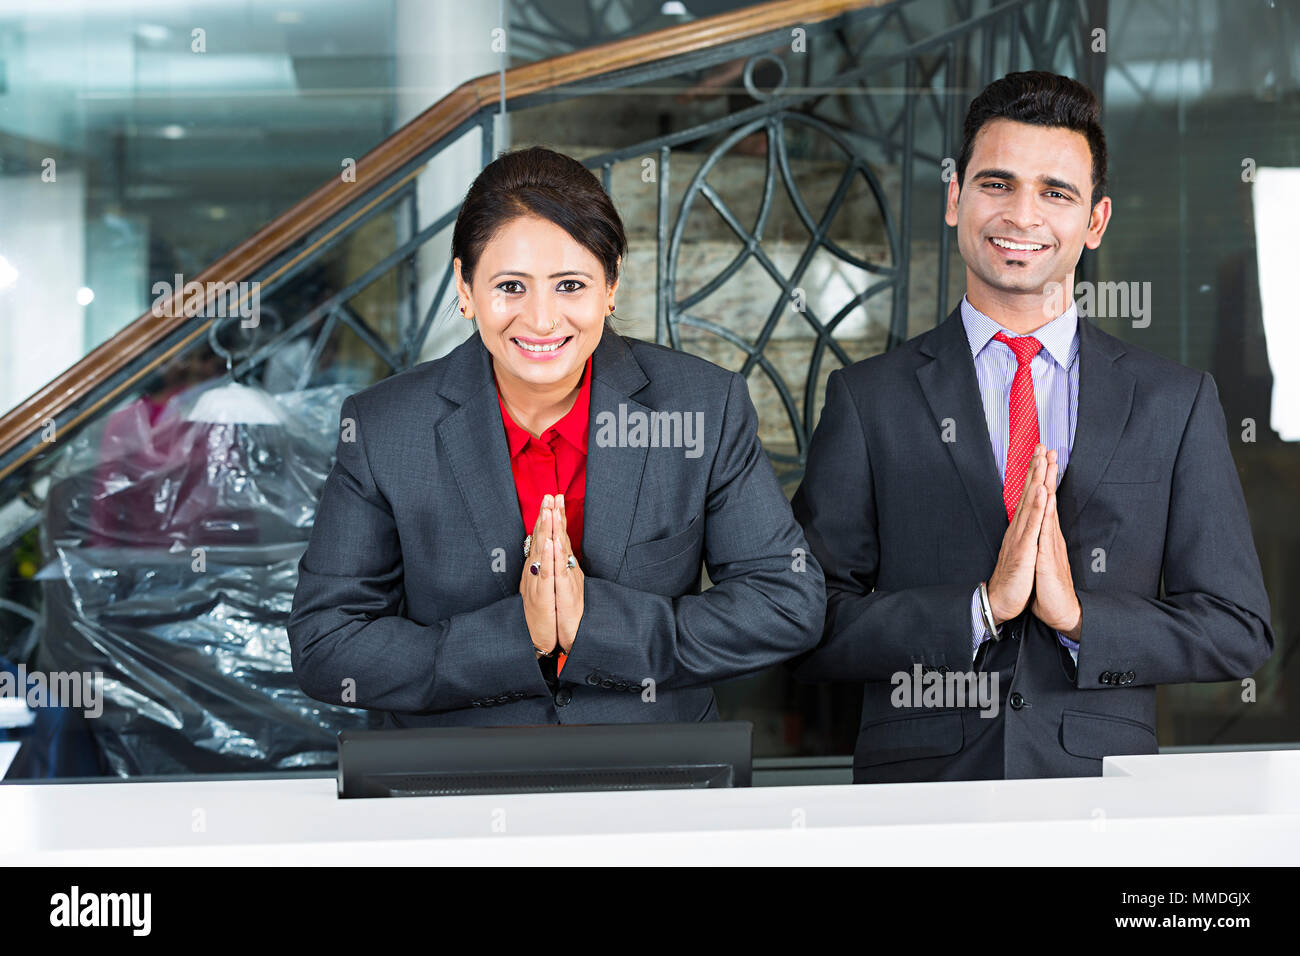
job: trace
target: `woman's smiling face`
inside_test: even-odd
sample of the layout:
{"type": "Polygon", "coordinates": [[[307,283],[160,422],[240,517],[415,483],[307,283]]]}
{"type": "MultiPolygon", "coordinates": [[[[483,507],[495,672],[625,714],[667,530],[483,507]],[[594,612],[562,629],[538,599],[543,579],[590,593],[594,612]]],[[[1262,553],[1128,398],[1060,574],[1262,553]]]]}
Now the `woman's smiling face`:
{"type": "Polygon", "coordinates": [[[453,260],[460,302],[477,321],[480,337],[492,356],[495,374],[535,388],[575,382],[602,337],[605,318],[612,308],[617,279],[608,285],[599,259],[558,225],[541,217],[526,215],[509,221],[484,245],[474,270],[472,289],[463,281],[460,258],[453,260]]]}

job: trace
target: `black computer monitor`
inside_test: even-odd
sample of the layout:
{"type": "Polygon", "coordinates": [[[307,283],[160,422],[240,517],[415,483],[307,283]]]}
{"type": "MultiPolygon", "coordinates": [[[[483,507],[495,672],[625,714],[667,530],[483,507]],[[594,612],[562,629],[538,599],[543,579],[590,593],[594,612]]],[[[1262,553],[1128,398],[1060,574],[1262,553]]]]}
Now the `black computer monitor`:
{"type": "Polygon", "coordinates": [[[690,723],[424,728],[368,731],[346,730],[338,734],[339,797],[343,798],[735,787],[751,786],[752,724],[743,720],[690,723]]]}

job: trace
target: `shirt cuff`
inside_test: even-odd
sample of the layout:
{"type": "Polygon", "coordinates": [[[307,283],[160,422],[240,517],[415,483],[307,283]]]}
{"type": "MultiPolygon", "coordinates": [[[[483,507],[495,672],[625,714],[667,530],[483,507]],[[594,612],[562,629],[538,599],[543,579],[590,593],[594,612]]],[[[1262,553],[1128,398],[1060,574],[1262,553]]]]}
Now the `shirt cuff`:
{"type": "Polygon", "coordinates": [[[1080,646],[1079,642],[1073,641],[1060,632],[1056,631],[1059,641],[1069,652],[1076,665],[1077,665],[1078,651],[1080,646]]]}
{"type": "Polygon", "coordinates": [[[979,646],[991,636],[985,626],[979,597],[979,591],[978,586],[972,595],[971,612],[972,638],[972,661],[978,653],[979,646]]]}

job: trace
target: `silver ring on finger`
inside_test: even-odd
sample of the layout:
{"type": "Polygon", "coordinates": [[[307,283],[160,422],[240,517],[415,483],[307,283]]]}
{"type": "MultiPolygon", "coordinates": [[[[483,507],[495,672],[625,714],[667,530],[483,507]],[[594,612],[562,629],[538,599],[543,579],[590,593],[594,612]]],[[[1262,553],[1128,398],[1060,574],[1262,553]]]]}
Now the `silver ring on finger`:
{"type": "Polygon", "coordinates": [[[577,567],[577,562],[575,556],[572,554],[570,554],[565,564],[566,569],[573,569],[577,567]]]}

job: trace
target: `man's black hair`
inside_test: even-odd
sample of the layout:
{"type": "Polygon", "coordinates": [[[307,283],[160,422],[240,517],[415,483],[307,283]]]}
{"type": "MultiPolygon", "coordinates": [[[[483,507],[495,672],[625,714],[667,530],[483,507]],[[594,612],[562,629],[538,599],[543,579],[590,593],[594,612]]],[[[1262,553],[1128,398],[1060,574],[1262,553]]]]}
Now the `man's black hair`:
{"type": "Polygon", "coordinates": [[[996,119],[1005,119],[1045,127],[1069,129],[1083,134],[1088,141],[1092,160],[1092,206],[1107,194],[1107,154],[1104,134],[1100,124],[1100,105],[1094,93],[1080,82],[1067,77],[1043,71],[1025,71],[1010,74],[989,84],[971,103],[963,125],[963,143],[957,166],[958,184],[963,186],[976,135],[985,124],[996,119]]]}

